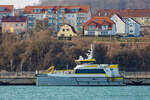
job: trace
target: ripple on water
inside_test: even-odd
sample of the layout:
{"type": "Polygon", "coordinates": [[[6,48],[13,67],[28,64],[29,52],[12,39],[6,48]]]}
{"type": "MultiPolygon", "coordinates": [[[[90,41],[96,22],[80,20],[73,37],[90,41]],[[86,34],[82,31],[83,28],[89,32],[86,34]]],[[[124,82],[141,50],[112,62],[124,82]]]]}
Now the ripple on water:
{"type": "Polygon", "coordinates": [[[59,86],[40,87],[36,86],[0,86],[0,100],[149,100],[150,96],[149,89],[150,91],[150,86],[128,86],[114,87],[109,86],[89,87],[83,87],[59,86]]]}

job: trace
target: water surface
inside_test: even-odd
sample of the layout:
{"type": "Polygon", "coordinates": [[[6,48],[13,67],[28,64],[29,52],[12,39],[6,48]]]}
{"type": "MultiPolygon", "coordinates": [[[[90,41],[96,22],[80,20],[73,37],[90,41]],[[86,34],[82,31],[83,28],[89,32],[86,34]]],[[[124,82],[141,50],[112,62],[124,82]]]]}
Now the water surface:
{"type": "Polygon", "coordinates": [[[74,86],[76,87],[70,86],[51,86],[45,87],[47,86],[42,87],[34,86],[0,86],[0,100],[149,100],[150,98],[150,86],[108,86],[90,87],[80,87],[74,86]]]}

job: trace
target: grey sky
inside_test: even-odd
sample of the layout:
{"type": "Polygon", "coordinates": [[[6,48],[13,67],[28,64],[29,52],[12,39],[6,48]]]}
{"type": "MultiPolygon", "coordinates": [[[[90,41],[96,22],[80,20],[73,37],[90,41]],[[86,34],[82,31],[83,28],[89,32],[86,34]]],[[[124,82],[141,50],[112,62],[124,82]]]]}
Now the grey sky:
{"type": "Polygon", "coordinates": [[[15,8],[22,8],[27,5],[31,5],[39,3],[40,0],[0,0],[0,5],[14,5],[15,8]]]}

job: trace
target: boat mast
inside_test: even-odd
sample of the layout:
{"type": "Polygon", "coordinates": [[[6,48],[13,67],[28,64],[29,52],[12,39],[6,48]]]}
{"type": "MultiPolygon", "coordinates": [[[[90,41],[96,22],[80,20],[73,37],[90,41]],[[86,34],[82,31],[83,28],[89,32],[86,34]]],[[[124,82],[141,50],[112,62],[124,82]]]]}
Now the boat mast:
{"type": "Polygon", "coordinates": [[[89,59],[93,59],[93,44],[91,44],[91,46],[90,51],[89,49],[87,54],[86,54],[88,58],[89,59]]]}

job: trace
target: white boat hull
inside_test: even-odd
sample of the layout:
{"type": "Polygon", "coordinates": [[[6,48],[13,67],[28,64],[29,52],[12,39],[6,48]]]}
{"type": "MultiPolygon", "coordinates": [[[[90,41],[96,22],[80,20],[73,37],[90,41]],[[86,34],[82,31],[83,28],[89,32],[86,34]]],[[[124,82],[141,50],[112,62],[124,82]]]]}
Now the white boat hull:
{"type": "Polygon", "coordinates": [[[68,75],[57,75],[53,74],[55,75],[51,74],[52,75],[44,74],[40,74],[42,75],[38,75],[37,78],[37,85],[40,86],[99,86],[114,85],[119,85],[117,86],[125,85],[124,83],[124,79],[122,77],[114,78],[110,78],[106,77],[103,75],[96,75],[98,76],[94,75],[93,76],[89,75],[91,76],[87,75],[74,75],[76,74],[68,75]]]}

